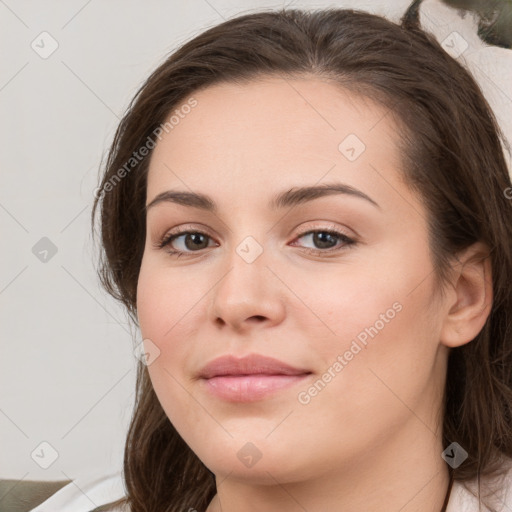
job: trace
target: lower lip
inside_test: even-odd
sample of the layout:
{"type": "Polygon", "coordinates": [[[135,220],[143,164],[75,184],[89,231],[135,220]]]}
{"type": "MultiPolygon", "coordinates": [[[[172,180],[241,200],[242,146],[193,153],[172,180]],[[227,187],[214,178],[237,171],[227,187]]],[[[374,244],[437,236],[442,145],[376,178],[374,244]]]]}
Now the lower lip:
{"type": "Polygon", "coordinates": [[[283,390],[303,381],[310,374],[292,375],[279,375],[253,374],[251,375],[227,376],[220,376],[207,379],[202,379],[208,391],[219,398],[232,402],[248,402],[260,400],[265,398],[279,390],[283,390]]]}

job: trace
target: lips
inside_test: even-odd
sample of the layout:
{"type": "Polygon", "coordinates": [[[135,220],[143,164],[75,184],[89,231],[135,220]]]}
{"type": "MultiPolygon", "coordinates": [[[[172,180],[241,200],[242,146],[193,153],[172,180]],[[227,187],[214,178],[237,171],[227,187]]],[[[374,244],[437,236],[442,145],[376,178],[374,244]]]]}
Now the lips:
{"type": "Polygon", "coordinates": [[[294,376],[312,373],[308,369],[294,367],[277,359],[257,354],[252,354],[241,358],[237,358],[230,355],[220,357],[207,364],[199,373],[199,377],[205,379],[210,379],[214,377],[227,376],[260,375],[279,375],[294,376]]]}
{"type": "Polygon", "coordinates": [[[306,369],[295,367],[276,359],[257,354],[251,354],[240,359],[230,355],[217,358],[206,365],[199,373],[199,382],[201,387],[210,395],[227,402],[243,403],[259,401],[270,398],[280,392],[304,382],[312,372],[306,369]]]}

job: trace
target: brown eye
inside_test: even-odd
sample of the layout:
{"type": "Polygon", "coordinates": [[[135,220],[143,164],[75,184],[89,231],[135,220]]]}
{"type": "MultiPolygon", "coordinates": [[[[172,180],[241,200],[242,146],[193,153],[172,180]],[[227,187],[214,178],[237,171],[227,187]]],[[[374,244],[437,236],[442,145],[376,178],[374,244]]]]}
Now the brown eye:
{"type": "Polygon", "coordinates": [[[162,248],[171,246],[168,252],[177,253],[195,252],[204,249],[208,247],[208,241],[210,238],[207,234],[197,231],[187,231],[179,233],[167,235],[160,243],[158,247],[162,248]],[[181,248],[175,249],[173,243],[180,238],[184,238],[181,242],[181,248]]]}
{"type": "Polygon", "coordinates": [[[311,248],[305,247],[306,251],[318,254],[334,252],[356,245],[356,241],[341,232],[335,230],[317,229],[315,230],[310,230],[298,236],[297,239],[308,237],[315,247],[311,248]],[[335,248],[340,242],[344,244],[341,247],[335,248]]]}

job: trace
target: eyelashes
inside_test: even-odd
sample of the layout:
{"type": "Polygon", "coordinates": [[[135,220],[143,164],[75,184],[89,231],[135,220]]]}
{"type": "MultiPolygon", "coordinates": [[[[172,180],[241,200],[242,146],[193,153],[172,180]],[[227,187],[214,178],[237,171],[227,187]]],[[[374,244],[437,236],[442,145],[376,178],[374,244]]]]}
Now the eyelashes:
{"type": "MultiPolygon", "coordinates": [[[[172,232],[166,235],[155,244],[156,248],[163,250],[169,254],[178,258],[184,256],[188,256],[201,253],[208,248],[208,240],[212,239],[207,233],[198,230],[184,229],[177,232],[172,232]],[[197,250],[185,250],[175,249],[172,245],[177,239],[184,237],[183,243],[186,249],[186,241],[201,245],[206,240],[206,247],[201,247],[197,250]]],[[[357,245],[357,241],[337,229],[331,227],[327,228],[318,228],[309,230],[302,232],[296,236],[295,240],[299,240],[306,237],[310,237],[312,243],[319,245],[325,244],[329,245],[334,242],[337,246],[324,248],[311,248],[299,246],[302,250],[309,254],[330,256],[334,253],[339,253],[357,245]],[[342,245],[339,245],[340,241],[342,245]]],[[[297,246],[295,242],[292,246],[297,246]]]]}
{"type": "Polygon", "coordinates": [[[211,237],[207,234],[203,232],[199,231],[194,231],[191,230],[187,231],[183,231],[173,234],[172,233],[164,237],[158,244],[158,248],[166,250],[169,254],[178,254],[179,257],[184,254],[188,254],[196,252],[200,251],[185,251],[173,249],[171,246],[172,242],[178,238],[185,237],[189,235],[201,236],[210,239],[211,237]]]}

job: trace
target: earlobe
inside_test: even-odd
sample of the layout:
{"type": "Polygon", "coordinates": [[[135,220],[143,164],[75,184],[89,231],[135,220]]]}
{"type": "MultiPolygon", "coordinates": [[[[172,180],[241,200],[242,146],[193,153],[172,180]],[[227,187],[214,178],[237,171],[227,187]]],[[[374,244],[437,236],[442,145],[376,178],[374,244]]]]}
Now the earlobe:
{"type": "Polygon", "coordinates": [[[493,300],[492,271],[489,247],[480,241],[471,246],[458,256],[453,271],[454,279],[452,283],[454,293],[449,294],[450,300],[446,305],[446,315],[442,327],[440,340],[445,346],[452,347],[461,346],[473,340],[481,331],[491,311],[493,300]]]}

